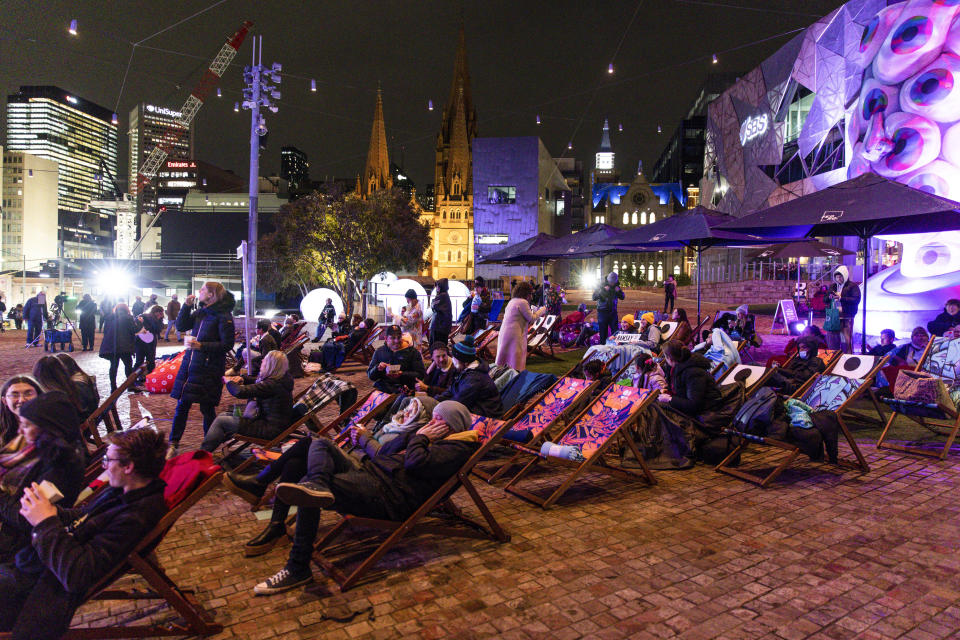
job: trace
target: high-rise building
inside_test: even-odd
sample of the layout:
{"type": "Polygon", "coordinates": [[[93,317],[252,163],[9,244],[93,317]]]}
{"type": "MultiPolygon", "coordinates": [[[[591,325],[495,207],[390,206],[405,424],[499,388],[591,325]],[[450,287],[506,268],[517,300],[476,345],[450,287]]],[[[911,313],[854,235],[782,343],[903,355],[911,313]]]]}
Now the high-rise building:
{"type": "Polygon", "coordinates": [[[58,168],[58,214],[59,236],[64,257],[106,257],[112,255],[116,220],[115,213],[88,210],[89,201],[100,198],[102,189],[113,190],[105,184],[104,170],[115,174],[117,164],[118,132],[110,110],[54,86],[22,86],[19,91],[7,97],[7,151],[25,151],[34,156],[55,161],[58,168]]]}
{"type": "Polygon", "coordinates": [[[138,212],[152,214],[156,212],[157,202],[156,185],[151,183],[138,184],[138,170],[156,146],[167,137],[169,149],[167,157],[167,161],[190,161],[194,159],[194,129],[192,123],[188,130],[180,124],[181,112],[169,108],[141,102],[129,112],[129,123],[128,192],[137,197],[138,212]]]}
{"type": "Polygon", "coordinates": [[[39,262],[57,257],[58,231],[58,167],[56,162],[16,151],[6,151],[0,146],[0,206],[0,269],[21,268],[26,260],[28,269],[35,270],[39,262]]]}
{"type": "Polygon", "coordinates": [[[428,264],[422,275],[440,278],[472,279],[474,275],[472,154],[472,143],[477,134],[477,116],[473,105],[465,45],[465,34],[461,26],[450,95],[442,114],[441,129],[437,136],[433,211],[425,211],[422,218],[431,225],[431,243],[425,258],[428,264]]]}
{"type": "Polygon", "coordinates": [[[290,191],[297,191],[308,186],[310,181],[309,174],[309,163],[307,154],[298,148],[291,146],[283,146],[281,150],[280,177],[288,181],[290,191]]]}

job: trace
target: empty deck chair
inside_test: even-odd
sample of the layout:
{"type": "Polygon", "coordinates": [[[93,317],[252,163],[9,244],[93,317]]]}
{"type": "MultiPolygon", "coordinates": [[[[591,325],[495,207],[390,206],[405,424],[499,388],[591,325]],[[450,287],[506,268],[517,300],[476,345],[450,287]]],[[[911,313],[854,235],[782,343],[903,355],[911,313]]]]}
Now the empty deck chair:
{"type": "Polygon", "coordinates": [[[553,344],[551,338],[551,333],[558,318],[556,315],[548,315],[536,331],[532,333],[528,334],[527,345],[529,354],[535,354],[552,359],[556,359],[553,350],[553,344]],[[549,348],[549,354],[544,350],[549,348]]]}
{"type": "MultiPolygon", "coordinates": [[[[319,567],[339,584],[341,591],[349,589],[378,562],[380,558],[399,542],[407,533],[431,533],[443,536],[491,539],[500,542],[508,542],[510,537],[500,526],[473,485],[469,477],[476,464],[484,457],[510,427],[512,422],[473,416],[473,428],[478,434],[480,446],[461,468],[407,519],[402,522],[343,515],[337,524],[317,541],[312,559],[319,567]],[[345,573],[323,553],[351,524],[365,528],[391,531],[390,535],[382,542],[351,573],[345,573]],[[470,500],[480,513],[486,525],[466,515],[452,502],[452,497],[462,486],[470,500]],[[428,517],[433,522],[425,522],[428,517]]],[[[357,538],[351,537],[351,542],[355,542],[357,538]]]]}
{"type": "MultiPolygon", "coordinates": [[[[860,360],[860,356],[847,355],[840,358],[834,358],[827,372],[815,375],[795,392],[791,397],[808,405],[815,411],[832,411],[836,414],[841,431],[857,461],[837,460],[840,466],[859,469],[864,473],[869,472],[869,467],[843,417],[848,413],[850,405],[869,389],[885,358],[871,358],[867,364],[860,360]]],[[[786,469],[790,466],[802,451],[796,444],[784,440],[745,433],[729,427],[724,432],[739,438],[739,445],[716,467],[717,471],[743,479],[762,487],[767,487],[786,469]],[[787,456],[765,476],[729,466],[747,447],[749,443],[764,444],[780,448],[787,452],[787,456]]]]}
{"type": "Polygon", "coordinates": [[[717,381],[719,386],[740,382],[744,385],[746,398],[748,397],[758,389],[762,388],[768,377],[773,373],[774,369],[758,365],[754,365],[738,364],[723,373],[717,381]]]}
{"type": "Polygon", "coordinates": [[[532,459],[504,486],[505,490],[546,508],[554,503],[585,473],[593,470],[626,480],[643,479],[652,485],[655,481],[628,429],[637,417],[640,411],[653,402],[660,391],[617,385],[612,385],[573,419],[556,442],[544,441],[539,451],[531,453],[532,459]],[[516,485],[537,466],[543,462],[573,468],[572,473],[554,490],[545,498],[516,485]],[[623,439],[641,466],[641,472],[610,466],[604,458],[605,453],[617,441],[618,436],[623,439]]]}
{"type": "Polygon", "coordinates": [[[878,449],[883,448],[896,450],[914,454],[945,459],[949,453],[960,427],[960,411],[958,411],[956,388],[960,383],[960,338],[937,337],[931,339],[915,370],[929,373],[942,379],[947,388],[953,388],[954,392],[932,404],[925,404],[889,398],[883,399],[893,410],[885,425],[876,445],[878,449]],[[943,449],[939,451],[925,449],[921,447],[886,442],[887,434],[896,417],[901,415],[910,419],[937,435],[946,437],[943,449]]]}
{"type": "Polygon", "coordinates": [[[576,412],[598,386],[601,381],[589,381],[577,378],[565,377],[559,379],[552,385],[528,404],[501,441],[501,445],[509,446],[515,450],[513,456],[507,461],[498,460],[489,471],[476,467],[474,473],[491,483],[501,477],[515,465],[522,457],[522,452],[535,453],[543,440],[547,439],[564,419],[576,412]]]}
{"type": "Polygon", "coordinates": [[[475,342],[477,351],[477,356],[480,358],[491,361],[495,360],[495,354],[491,352],[491,344],[498,338],[499,330],[489,325],[486,329],[481,330],[484,334],[480,342],[475,342]]]}

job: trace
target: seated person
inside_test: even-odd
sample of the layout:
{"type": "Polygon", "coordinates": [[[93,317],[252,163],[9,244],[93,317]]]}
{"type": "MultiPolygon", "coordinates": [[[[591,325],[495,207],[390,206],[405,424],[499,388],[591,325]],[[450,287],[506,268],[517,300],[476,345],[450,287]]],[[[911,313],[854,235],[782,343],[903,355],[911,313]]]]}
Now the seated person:
{"type": "MultiPolygon", "coordinates": [[[[263,358],[267,353],[279,349],[279,344],[274,337],[275,329],[271,334],[272,324],[268,319],[262,318],[257,321],[256,335],[251,341],[251,345],[249,349],[242,349],[241,354],[240,361],[245,362],[248,353],[252,359],[251,363],[252,367],[253,375],[257,375],[263,358]]],[[[239,373],[239,371],[234,370],[229,373],[239,373]]],[[[238,367],[242,366],[238,362],[238,367]]]]}
{"type": "Polygon", "coordinates": [[[30,376],[24,375],[19,375],[9,378],[0,388],[0,447],[4,446],[19,435],[20,416],[20,410],[26,403],[35,398],[43,392],[42,388],[38,382],[30,376]]]}
{"type": "Polygon", "coordinates": [[[235,433],[267,440],[276,437],[293,422],[292,408],[293,404],[292,393],[295,380],[290,376],[288,359],[282,351],[273,350],[264,357],[257,376],[223,377],[228,392],[236,398],[248,400],[247,407],[242,416],[236,417],[231,413],[219,415],[211,424],[202,442],[201,449],[212,453],[235,433]]]}
{"type": "Polygon", "coordinates": [[[32,372],[34,377],[46,392],[57,391],[61,392],[67,396],[77,413],[81,422],[91,415],[98,407],[99,394],[93,395],[95,390],[85,385],[81,390],[73,381],[67,370],[59,359],[51,354],[39,358],[35,364],[32,372]]]}
{"type": "Polygon", "coordinates": [[[768,378],[765,386],[773,388],[782,394],[789,395],[793,393],[815,374],[821,373],[826,369],[826,365],[818,355],[818,347],[819,341],[814,336],[803,336],[797,340],[798,347],[797,354],[784,365],[776,369],[768,378]]]}
{"type": "Polygon", "coordinates": [[[592,337],[599,332],[599,326],[597,322],[584,322],[580,332],[575,341],[575,346],[587,346],[587,345],[592,337]]]}
{"type": "Polygon", "coordinates": [[[592,359],[582,365],[582,375],[585,380],[589,382],[600,380],[601,384],[597,386],[601,390],[609,385],[612,378],[611,374],[600,360],[592,359]]]}
{"type": "Polygon", "coordinates": [[[891,364],[899,366],[910,367],[915,367],[920,361],[929,341],[929,335],[923,327],[918,326],[913,329],[911,336],[911,341],[895,350],[891,358],[891,364]]]}
{"type": "Polygon", "coordinates": [[[723,313],[713,324],[710,330],[719,328],[729,335],[733,330],[736,325],[737,316],[730,313],[723,313]]]}
{"type": "Polygon", "coordinates": [[[633,386],[646,389],[654,390],[658,390],[662,393],[668,393],[668,387],[665,374],[657,359],[648,354],[644,353],[638,357],[636,364],[637,374],[632,381],[633,386]]]}
{"type": "Polygon", "coordinates": [[[690,339],[693,331],[687,317],[686,310],[678,307],[674,309],[671,318],[672,321],[678,322],[677,328],[670,339],[685,345],[690,339]]]}
{"type": "Polygon", "coordinates": [[[80,421],[75,407],[66,394],[59,391],[51,391],[38,396],[21,407],[19,415],[19,434],[0,451],[0,561],[9,561],[18,550],[30,544],[30,524],[20,515],[20,500],[26,487],[46,480],[56,486],[63,495],[64,505],[72,505],[83,486],[85,466],[83,449],[79,438],[80,421]]]}
{"type": "Polygon", "coordinates": [[[655,323],[655,315],[651,312],[642,314],[638,333],[641,335],[640,346],[653,350],[658,349],[661,341],[661,332],[659,328],[655,323]]]}
{"type": "Polygon", "coordinates": [[[576,311],[570,313],[561,320],[557,328],[562,329],[566,326],[583,322],[586,315],[586,305],[582,302],[578,307],[576,311]]]}
{"type": "Polygon", "coordinates": [[[701,355],[692,352],[686,347],[671,341],[665,345],[663,351],[666,362],[671,369],[671,385],[672,393],[661,393],[658,397],[659,401],[688,416],[696,417],[703,413],[717,408],[721,401],[721,394],[718,386],[711,373],[714,363],[701,355]]]}
{"type": "MultiPolygon", "coordinates": [[[[256,595],[270,595],[283,592],[312,581],[310,565],[322,509],[330,509],[342,514],[401,522],[407,519],[448,480],[458,472],[479,447],[476,433],[470,430],[471,416],[466,407],[456,402],[439,403],[433,411],[433,419],[409,439],[405,451],[391,454],[368,455],[359,463],[327,438],[311,440],[305,479],[298,483],[280,483],[277,488],[277,498],[298,508],[295,538],[285,567],[253,588],[256,595]]],[[[355,435],[358,447],[367,445],[361,435],[355,435]]]]}
{"type": "Polygon", "coordinates": [[[622,333],[634,334],[638,333],[634,315],[630,314],[626,314],[621,319],[619,330],[622,333]]]}
{"type": "Polygon", "coordinates": [[[418,380],[415,384],[415,390],[419,393],[425,393],[433,398],[448,389],[456,375],[457,371],[449,354],[449,348],[446,343],[437,341],[431,345],[432,361],[426,372],[426,377],[422,382],[418,380]]]}
{"type": "Polygon", "coordinates": [[[35,484],[26,488],[20,504],[20,514],[32,528],[31,544],[20,551],[13,564],[0,565],[0,589],[4,595],[0,609],[0,631],[12,631],[12,637],[44,640],[60,638],[66,631],[73,615],[89,590],[116,567],[159,522],[167,511],[164,495],[164,484],[158,477],[164,466],[167,444],[164,432],[147,427],[112,432],[107,437],[110,443],[102,461],[110,485],[83,508],[65,509],[65,502],[55,506],[38,492],[35,484]]]}
{"type": "Polygon", "coordinates": [[[817,350],[828,349],[827,338],[818,326],[811,324],[803,329],[798,337],[790,339],[784,348],[782,356],[771,356],[766,363],[766,367],[770,367],[776,364],[781,365],[785,363],[791,356],[797,352],[797,347],[799,339],[806,337],[814,337],[817,341],[817,350]]]}
{"type": "Polygon", "coordinates": [[[730,336],[736,340],[745,340],[750,342],[756,344],[755,318],[753,314],[749,314],[747,305],[742,305],[736,308],[736,316],[729,332],[730,336]]]}
{"type": "Polygon", "coordinates": [[[960,330],[960,300],[956,299],[949,299],[946,304],[943,312],[938,315],[935,319],[928,323],[927,328],[930,334],[936,336],[944,336],[949,332],[956,338],[958,334],[957,331],[960,330]]]}
{"type": "Polygon", "coordinates": [[[60,352],[56,356],[67,372],[73,384],[73,388],[83,407],[80,414],[81,423],[100,406],[100,397],[95,378],[81,369],[72,356],[64,352],[60,352]],[[86,412],[88,407],[93,407],[90,411],[86,412]]]}
{"type": "Polygon", "coordinates": [[[437,401],[454,400],[466,406],[471,413],[488,417],[499,417],[503,412],[499,391],[490,376],[488,365],[477,358],[472,334],[466,336],[462,341],[454,344],[452,355],[458,372],[447,391],[436,396],[437,401]]]}
{"type": "Polygon", "coordinates": [[[869,350],[868,355],[879,357],[885,356],[897,348],[895,341],[896,337],[895,332],[891,329],[883,329],[880,334],[880,342],[869,350]]]}
{"type": "Polygon", "coordinates": [[[344,313],[340,313],[337,318],[335,323],[331,327],[331,337],[334,339],[341,336],[348,336],[350,331],[350,326],[344,313]]]}
{"type": "Polygon", "coordinates": [[[284,345],[294,340],[301,330],[297,325],[300,320],[298,314],[292,313],[285,318],[283,326],[279,332],[278,348],[284,348],[284,345]]]}
{"type": "Polygon", "coordinates": [[[344,340],[328,340],[323,346],[319,354],[316,350],[309,355],[310,362],[320,362],[323,372],[332,372],[341,366],[347,354],[352,352],[354,348],[362,342],[376,325],[374,320],[368,318],[352,329],[348,337],[344,340]]]}
{"type": "Polygon", "coordinates": [[[374,384],[374,388],[387,393],[397,393],[405,389],[414,390],[417,380],[423,380],[426,375],[422,357],[418,349],[411,346],[404,347],[402,343],[403,333],[401,327],[394,325],[387,328],[385,335],[385,343],[375,351],[367,372],[369,378],[374,384]]]}

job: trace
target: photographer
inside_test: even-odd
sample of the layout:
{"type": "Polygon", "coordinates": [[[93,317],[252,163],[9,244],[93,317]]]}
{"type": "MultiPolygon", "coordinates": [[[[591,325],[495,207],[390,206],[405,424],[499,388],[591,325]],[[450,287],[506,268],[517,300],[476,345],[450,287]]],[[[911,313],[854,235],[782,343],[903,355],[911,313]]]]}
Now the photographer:
{"type": "Polygon", "coordinates": [[[77,311],[79,314],[79,324],[81,335],[82,351],[92,351],[94,348],[94,344],[96,325],[97,303],[91,299],[90,294],[84,294],[83,298],[77,305],[77,311]]]}

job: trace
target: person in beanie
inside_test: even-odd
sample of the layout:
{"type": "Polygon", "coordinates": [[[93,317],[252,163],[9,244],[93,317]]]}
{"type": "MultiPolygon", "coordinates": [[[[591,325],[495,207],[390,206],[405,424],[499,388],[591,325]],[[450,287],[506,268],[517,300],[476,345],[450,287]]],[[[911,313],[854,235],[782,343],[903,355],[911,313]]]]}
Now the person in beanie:
{"type": "Polygon", "coordinates": [[[417,298],[417,293],[412,289],[408,289],[405,294],[406,305],[401,310],[400,319],[400,323],[402,330],[410,335],[413,348],[419,351],[422,341],[423,327],[423,310],[417,298]]]}
{"type": "Polygon", "coordinates": [[[661,341],[661,332],[655,321],[655,316],[653,312],[647,312],[641,315],[640,327],[638,332],[641,336],[639,345],[651,350],[657,350],[661,341]]]}
{"type": "Polygon", "coordinates": [[[92,588],[112,571],[160,521],[167,511],[163,493],[165,485],[158,477],[163,468],[166,446],[164,433],[149,426],[114,432],[108,435],[109,446],[101,461],[110,485],[84,507],[71,509],[62,500],[55,506],[42,494],[36,484],[27,487],[19,506],[21,515],[32,528],[30,544],[19,552],[12,563],[0,565],[0,589],[4,595],[0,602],[0,631],[9,631],[14,640],[52,640],[62,637],[67,630],[74,613],[92,588]]]}
{"type": "Polygon", "coordinates": [[[433,315],[431,320],[429,342],[433,344],[440,342],[446,343],[448,341],[450,332],[452,327],[452,306],[448,291],[449,285],[448,279],[443,278],[437,281],[434,298],[431,304],[431,308],[433,315]]]}
{"type": "Polygon", "coordinates": [[[25,489],[36,483],[48,481],[57,487],[61,494],[65,505],[72,505],[84,485],[84,450],[80,440],[80,419],[74,404],[66,394],[60,391],[52,391],[38,396],[21,407],[19,415],[19,435],[0,451],[0,557],[0,562],[9,562],[18,551],[29,546],[31,526],[20,513],[20,501],[25,489]]]}
{"type": "Polygon", "coordinates": [[[363,436],[362,430],[353,428],[349,434],[354,446],[363,450],[359,462],[327,438],[315,438],[309,447],[306,477],[300,483],[280,483],[277,487],[277,498],[287,504],[298,507],[295,537],[286,565],[278,572],[255,586],[255,595],[270,595],[283,592],[313,581],[310,565],[322,509],[330,509],[338,513],[401,522],[407,519],[448,480],[458,472],[479,447],[478,434],[471,430],[471,413],[460,402],[439,402],[432,412],[432,419],[409,439],[403,452],[381,454],[374,440],[363,436]]]}
{"type": "Polygon", "coordinates": [[[623,300],[625,296],[619,285],[619,278],[617,272],[612,272],[607,275],[606,280],[601,287],[594,291],[592,298],[597,302],[598,321],[601,344],[605,342],[608,336],[616,334],[617,314],[617,300],[623,300]]]}
{"type": "Polygon", "coordinates": [[[417,381],[425,379],[426,373],[422,357],[419,351],[412,346],[403,348],[402,343],[402,329],[398,326],[394,325],[387,328],[384,345],[380,347],[375,351],[368,369],[368,377],[374,384],[374,388],[387,393],[398,393],[405,390],[414,390],[417,381]]]}
{"type": "Polygon", "coordinates": [[[473,335],[467,335],[462,341],[454,344],[452,353],[454,365],[459,372],[454,379],[447,391],[436,396],[437,401],[453,400],[465,405],[470,412],[481,416],[498,417],[504,412],[498,389],[489,375],[489,366],[477,358],[473,335]]]}

